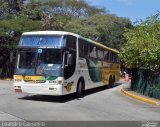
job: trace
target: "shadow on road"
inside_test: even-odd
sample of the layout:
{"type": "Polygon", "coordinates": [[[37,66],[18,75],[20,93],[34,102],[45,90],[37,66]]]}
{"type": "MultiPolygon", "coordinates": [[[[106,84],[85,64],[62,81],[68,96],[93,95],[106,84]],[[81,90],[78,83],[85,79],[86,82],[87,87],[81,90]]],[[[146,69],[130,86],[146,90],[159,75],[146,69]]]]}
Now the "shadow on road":
{"type": "Polygon", "coordinates": [[[50,102],[64,103],[68,101],[70,101],[76,99],[77,99],[75,94],[71,94],[62,96],[57,96],[43,95],[39,95],[25,96],[21,98],[18,99],[28,100],[35,101],[50,102]]]}
{"type": "MultiPolygon", "coordinates": [[[[43,95],[39,95],[25,96],[18,99],[26,100],[37,101],[48,102],[63,103],[74,100],[80,100],[84,98],[86,96],[100,92],[105,90],[108,89],[106,86],[100,86],[102,87],[92,88],[94,89],[85,90],[84,95],[82,98],[77,98],[76,94],[75,93],[67,95],[59,96],[55,96],[43,95]]],[[[122,84],[123,83],[117,83],[113,86],[116,87],[122,84]]]]}

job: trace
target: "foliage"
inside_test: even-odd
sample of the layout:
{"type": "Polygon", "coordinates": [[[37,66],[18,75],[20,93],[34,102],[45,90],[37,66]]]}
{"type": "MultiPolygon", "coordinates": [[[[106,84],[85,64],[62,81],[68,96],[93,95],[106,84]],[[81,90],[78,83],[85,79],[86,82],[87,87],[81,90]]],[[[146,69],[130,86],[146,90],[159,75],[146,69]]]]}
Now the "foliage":
{"type": "Polygon", "coordinates": [[[108,14],[106,10],[102,8],[98,8],[93,6],[88,5],[84,0],[78,1],[80,0],[67,0],[69,1],[61,0],[48,0],[50,1],[46,2],[44,8],[43,6],[42,22],[42,26],[44,30],[57,30],[68,31],[79,34],[85,37],[95,40],[113,48],[119,49],[122,44],[126,41],[123,35],[125,27],[127,28],[131,28],[132,26],[130,20],[126,18],[119,17],[115,15],[108,14]]]}
{"type": "Polygon", "coordinates": [[[9,17],[11,18],[9,19],[4,19],[0,21],[0,38],[1,42],[2,40],[6,42],[1,44],[0,43],[1,48],[2,46],[5,47],[5,46],[9,48],[9,47],[13,47],[13,45],[17,45],[17,43],[22,32],[24,31],[28,31],[41,29],[41,25],[39,21],[34,21],[30,19],[26,18],[28,17],[20,16],[13,15],[9,17]],[[8,43],[10,45],[6,45],[6,43],[8,43]]]}
{"type": "Polygon", "coordinates": [[[121,45],[125,42],[125,37],[124,39],[123,35],[125,28],[131,28],[132,26],[129,20],[125,18],[121,18],[114,15],[108,14],[97,14],[87,18],[77,19],[71,21],[67,24],[65,29],[68,31],[74,32],[91,39],[94,40],[96,40],[110,47],[116,48],[119,49],[121,45]]]}
{"type": "Polygon", "coordinates": [[[14,48],[17,44],[19,39],[22,32],[27,31],[37,30],[41,29],[41,22],[37,19],[39,19],[40,11],[37,11],[37,9],[34,4],[29,4],[26,6],[22,4],[19,0],[10,0],[8,1],[1,1],[1,7],[0,12],[3,12],[1,13],[0,14],[0,43],[1,41],[0,46],[4,48],[4,47],[9,48],[14,48]],[[32,10],[32,11],[29,10],[33,9],[32,10]],[[34,5],[34,10],[33,8],[34,5]]]}
{"type": "Polygon", "coordinates": [[[44,13],[47,13],[49,15],[55,14],[66,15],[68,19],[71,19],[73,17],[88,17],[95,14],[106,13],[106,10],[104,8],[100,8],[89,5],[85,0],[49,0],[43,4],[46,5],[43,9],[44,13]]]}
{"type": "Polygon", "coordinates": [[[99,41],[108,46],[119,49],[120,46],[125,42],[125,38],[122,36],[125,27],[129,28],[132,27],[131,23],[128,19],[115,16],[116,15],[107,14],[107,12],[104,8],[100,8],[89,5],[85,0],[48,0],[44,2],[43,0],[32,0],[29,4],[25,5],[21,3],[21,0],[12,0],[6,1],[2,0],[1,2],[0,17],[1,21],[0,22],[0,40],[9,40],[12,38],[13,42],[11,44],[15,45],[18,40],[17,40],[20,36],[22,32],[26,31],[41,30],[56,30],[69,31],[80,34],[91,39],[99,41]]]}
{"type": "Polygon", "coordinates": [[[126,37],[127,41],[127,42],[121,49],[120,58],[121,56],[122,61],[124,61],[127,66],[133,68],[143,68],[153,70],[160,70],[160,29],[160,14],[158,11],[158,13],[154,15],[147,18],[146,19],[145,21],[141,21],[141,20],[136,23],[139,24],[135,26],[134,29],[127,29],[124,35],[126,37]]]}
{"type": "Polygon", "coordinates": [[[17,45],[22,32],[30,31],[43,30],[57,30],[68,31],[76,33],[88,38],[99,41],[108,46],[113,47],[118,49],[126,41],[123,35],[125,26],[127,28],[132,27],[131,23],[128,19],[109,14],[108,11],[103,8],[99,8],[94,6],[89,5],[85,0],[30,0],[30,2],[26,4],[23,3],[22,0],[0,0],[0,66],[2,69],[3,75],[7,76],[9,74],[14,73],[8,68],[13,68],[14,63],[15,62],[11,63],[10,58],[14,52],[17,45]]]}
{"type": "Polygon", "coordinates": [[[0,68],[2,68],[2,72],[0,76],[3,77],[11,77],[13,73],[14,69],[14,61],[15,61],[14,57],[12,57],[15,52],[14,48],[15,49],[18,43],[20,37],[23,31],[24,32],[25,31],[40,30],[42,25],[41,26],[40,17],[40,12],[39,6],[41,6],[41,4],[37,4],[38,2],[34,4],[31,3],[27,5],[22,4],[21,0],[1,0],[0,3],[0,68]],[[13,58],[11,61],[11,57],[13,58]]]}
{"type": "Polygon", "coordinates": [[[88,5],[84,0],[49,0],[45,2],[42,11],[43,9],[42,18],[43,16],[42,21],[43,30],[69,30],[64,27],[71,21],[75,19],[79,20],[83,18],[89,17],[96,14],[101,14],[106,13],[106,10],[102,8],[98,8],[93,6],[88,5]]]}

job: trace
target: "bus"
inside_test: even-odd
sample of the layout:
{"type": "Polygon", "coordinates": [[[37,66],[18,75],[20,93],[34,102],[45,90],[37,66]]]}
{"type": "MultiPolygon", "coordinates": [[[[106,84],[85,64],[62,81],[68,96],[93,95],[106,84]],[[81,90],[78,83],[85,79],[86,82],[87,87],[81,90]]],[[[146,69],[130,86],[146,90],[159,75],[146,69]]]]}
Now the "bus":
{"type": "Polygon", "coordinates": [[[14,76],[14,89],[16,93],[40,94],[41,95],[64,95],[72,93],[76,93],[79,97],[83,95],[84,90],[106,85],[106,87],[113,87],[114,83],[119,80],[120,76],[120,65],[118,55],[119,51],[108,47],[104,45],[86,38],[74,33],[62,31],[35,31],[33,32],[24,32],[21,37],[20,41],[17,47],[16,64],[14,76]]]}

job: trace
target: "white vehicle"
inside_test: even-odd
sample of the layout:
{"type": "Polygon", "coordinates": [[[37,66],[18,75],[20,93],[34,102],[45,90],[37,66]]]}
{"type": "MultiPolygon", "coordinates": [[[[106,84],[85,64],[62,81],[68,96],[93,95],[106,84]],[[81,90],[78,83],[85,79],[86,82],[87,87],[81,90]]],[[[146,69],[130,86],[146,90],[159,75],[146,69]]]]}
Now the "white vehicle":
{"type": "Polygon", "coordinates": [[[77,92],[78,97],[82,95],[84,90],[100,86],[107,85],[111,88],[114,82],[119,80],[119,76],[120,66],[118,56],[118,51],[107,47],[99,43],[92,41],[81,36],[73,33],[61,31],[38,31],[36,32],[27,32],[23,33],[17,48],[17,59],[14,77],[14,86],[15,92],[30,93],[34,94],[49,95],[64,95],[77,92]]]}

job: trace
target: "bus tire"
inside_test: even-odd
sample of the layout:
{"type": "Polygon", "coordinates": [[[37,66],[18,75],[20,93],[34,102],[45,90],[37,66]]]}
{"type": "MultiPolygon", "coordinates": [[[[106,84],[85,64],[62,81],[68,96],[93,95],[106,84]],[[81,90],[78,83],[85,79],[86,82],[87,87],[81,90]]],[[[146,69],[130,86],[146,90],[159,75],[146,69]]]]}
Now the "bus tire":
{"type": "Polygon", "coordinates": [[[113,80],[112,76],[110,76],[109,81],[109,85],[108,86],[109,88],[113,88],[113,80]]]}
{"type": "Polygon", "coordinates": [[[113,85],[113,87],[116,80],[114,75],[113,77],[112,80],[113,84],[112,82],[113,85]]]}
{"type": "Polygon", "coordinates": [[[84,80],[79,80],[77,86],[77,92],[76,93],[78,98],[82,97],[83,96],[84,88],[84,80]]]}

